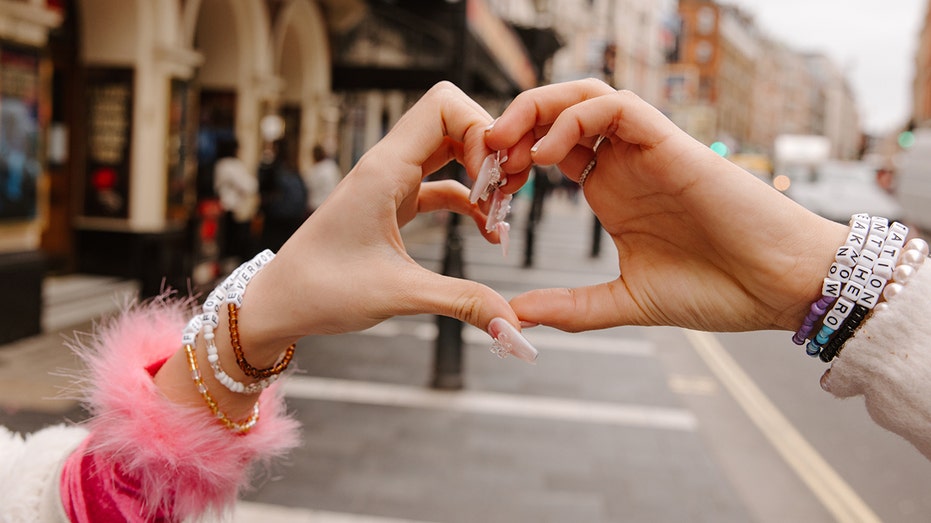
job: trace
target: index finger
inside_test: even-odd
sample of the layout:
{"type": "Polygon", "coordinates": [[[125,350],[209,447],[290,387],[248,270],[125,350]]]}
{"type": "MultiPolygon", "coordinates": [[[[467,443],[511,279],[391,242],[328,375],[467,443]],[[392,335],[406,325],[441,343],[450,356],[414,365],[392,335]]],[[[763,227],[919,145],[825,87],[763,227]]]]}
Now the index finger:
{"type": "Polygon", "coordinates": [[[485,145],[483,132],[493,119],[483,108],[450,82],[440,82],[428,91],[395,125],[391,130],[372,150],[381,149],[379,160],[383,164],[379,170],[395,171],[390,164],[384,165],[385,160],[397,162],[395,166],[401,170],[405,184],[416,184],[421,182],[424,165],[429,162],[433,168],[454,158],[459,159],[470,173],[477,173],[483,159],[490,152],[485,145]]]}
{"type": "Polygon", "coordinates": [[[485,142],[492,150],[504,150],[515,146],[529,133],[534,133],[537,129],[546,128],[553,123],[564,110],[586,100],[616,92],[612,87],[601,81],[593,79],[582,80],[548,85],[526,91],[517,96],[495,122],[493,128],[485,134],[485,142]]]}

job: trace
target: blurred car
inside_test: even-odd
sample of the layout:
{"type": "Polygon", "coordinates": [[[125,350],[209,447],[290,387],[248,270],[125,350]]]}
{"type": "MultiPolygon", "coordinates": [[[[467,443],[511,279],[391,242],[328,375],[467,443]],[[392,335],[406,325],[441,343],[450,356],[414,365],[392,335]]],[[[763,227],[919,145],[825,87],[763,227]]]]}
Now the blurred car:
{"type": "Polygon", "coordinates": [[[901,203],[905,212],[905,217],[910,223],[918,226],[927,231],[931,230],[931,129],[918,128],[913,131],[914,141],[912,145],[899,154],[896,160],[896,173],[895,177],[896,191],[900,198],[901,203]]]}
{"type": "Polygon", "coordinates": [[[879,186],[877,182],[877,169],[869,163],[852,161],[827,161],[812,168],[810,179],[794,179],[785,192],[790,197],[813,212],[834,221],[846,223],[852,214],[863,212],[871,215],[882,216],[892,220],[901,220],[905,214],[898,200],[879,186]]]}

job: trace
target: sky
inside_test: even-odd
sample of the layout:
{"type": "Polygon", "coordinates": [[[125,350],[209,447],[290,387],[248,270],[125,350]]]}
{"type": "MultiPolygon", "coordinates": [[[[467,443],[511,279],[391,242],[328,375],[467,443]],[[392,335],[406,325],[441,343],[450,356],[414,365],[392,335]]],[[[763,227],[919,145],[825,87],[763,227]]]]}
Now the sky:
{"type": "Polygon", "coordinates": [[[856,98],[864,131],[873,134],[883,134],[897,130],[907,122],[911,109],[911,85],[914,73],[915,51],[929,0],[720,0],[721,4],[737,5],[753,16],[757,27],[766,34],[798,51],[805,52],[821,52],[829,56],[846,75],[856,98]]]}

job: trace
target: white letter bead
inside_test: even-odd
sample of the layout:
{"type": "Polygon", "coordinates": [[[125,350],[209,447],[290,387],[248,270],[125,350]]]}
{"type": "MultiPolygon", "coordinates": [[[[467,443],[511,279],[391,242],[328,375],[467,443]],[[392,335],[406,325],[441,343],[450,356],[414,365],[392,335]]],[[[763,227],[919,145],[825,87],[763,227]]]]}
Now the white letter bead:
{"type": "Polygon", "coordinates": [[[875,274],[873,274],[870,278],[865,288],[874,290],[880,292],[886,284],[888,280],[887,278],[883,278],[875,274]]]}
{"type": "Polygon", "coordinates": [[[850,281],[843,286],[841,293],[841,297],[845,298],[851,301],[851,302],[855,302],[859,299],[860,295],[864,288],[864,286],[860,284],[850,281]]]}
{"type": "Polygon", "coordinates": [[[865,235],[868,234],[870,225],[868,217],[867,219],[855,219],[851,221],[850,226],[850,230],[859,234],[865,235]]]}
{"type": "Polygon", "coordinates": [[[901,252],[901,249],[891,246],[885,246],[880,253],[880,258],[886,258],[892,260],[897,260],[901,252]]]}
{"type": "Polygon", "coordinates": [[[889,228],[887,219],[880,217],[872,217],[870,225],[870,235],[876,235],[880,236],[885,237],[888,233],[889,228]]]}
{"type": "Polygon", "coordinates": [[[215,314],[219,312],[219,308],[222,301],[222,299],[218,301],[212,293],[203,304],[203,311],[206,313],[213,313],[215,314]]]}
{"type": "Polygon", "coordinates": [[[863,248],[865,250],[870,250],[879,254],[883,248],[884,244],[884,236],[880,236],[872,233],[872,230],[870,234],[867,238],[863,248]]]}
{"type": "MultiPolygon", "coordinates": [[[[848,281],[851,275],[851,268],[847,266],[834,262],[829,270],[829,278],[839,282],[844,283],[848,281]]],[[[891,276],[891,268],[890,270],[890,278],[891,276]]]]}
{"type": "Polygon", "coordinates": [[[208,325],[214,328],[218,327],[219,320],[218,315],[214,313],[205,313],[201,315],[202,327],[208,325]]]}
{"type": "Polygon", "coordinates": [[[823,283],[822,292],[822,296],[840,297],[842,283],[838,281],[834,280],[830,278],[824,278],[823,283]]]}
{"type": "Polygon", "coordinates": [[[196,340],[196,333],[184,332],[182,336],[182,345],[194,345],[196,340]]]}
{"type": "Polygon", "coordinates": [[[823,324],[835,330],[838,329],[849,314],[854,304],[841,296],[835,303],[831,309],[826,315],[823,324]]]}
{"type": "Polygon", "coordinates": [[[862,287],[866,285],[872,273],[869,269],[862,267],[858,265],[852,269],[852,273],[850,279],[848,283],[855,283],[862,287]]]}
{"type": "Polygon", "coordinates": [[[890,226],[890,231],[895,231],[899,233],[903,236],[907,236],[909,228],[901,222],[893,222],[890,226]]]}
{"type": "Polygon", "coordinates": [[[875,263],[879,258],[878,254],[868,250],[863,250],[860,254],[860,256],[857,262],[858,266],[867,268],[871,270],[875,263]]]}
{"type": "Polygon", "coordinates": [[[882,257],[875,262],[872,270],[874,275],[883,278],[887,280],[891,278],[895,267],[895,262],[888,258],[882,258],[882,257]]]}
{"type": "Polygon", "coordinates": [[[235,304],[237,308],[242,306],[242,295],[236,292],[232,292],[227,295],[226,302],[235,304]]]}
{"type": "Polygon", "coordinates": [[[906,239],[905,235],[902,234],[894,229],[891,229],[888,235],[885,240],[885,245],[890,245],[901,248],[904,246],[906,239]]]}
{"type": "Polygon", "coordinates": [[[838,248],[834,259],[840,264],[852,267],[856,265],[859,254],[856,249],[845,245],[838,248]]]}
{"type": "Polygon", "coordinates": [[[845,245],[853,247],[858,250],[861,250],[864,244],[866,239],[865,235],[855,232],[850,232],[845,243],[845,245]]]}
{"type": "Polygon", "coordinates": [[[869,288],[864,288],[861,293],[859,298],[856,303],[865,307],[869,309],[873,309],[878,302],[879,304],[880,292],[869,288]]]}

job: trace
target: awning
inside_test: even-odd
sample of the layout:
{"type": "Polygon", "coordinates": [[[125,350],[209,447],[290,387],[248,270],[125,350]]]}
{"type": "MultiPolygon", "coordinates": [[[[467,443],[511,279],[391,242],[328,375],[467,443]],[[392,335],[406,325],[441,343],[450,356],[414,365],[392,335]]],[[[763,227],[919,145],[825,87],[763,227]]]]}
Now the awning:
{"type": "Polygon", "coordinates": [[[356,27],[347,29],[336,35],[339,42],[335,49],[333,67],[333,89],[338,91],[372,89],[426,90],[440,80],[450,80],[458,84],[464,82],[469,91],[508,96],[538,85],[538,70],[543,63],[534,61],[517,30],[495,15],[483,0],[463,0],[463,4],[401,0],[370,0],[367,4],[367,15],[356,27]],[[376,52],[370,60],[356,56],[341,56],[340,49],[354,49],[354,38],[371,48],[375,45],[394,45],[385,54],[394,56],[395,62],[380,61],[376,52]],[[466,30],[466,47],[472,54],[464,57],[456,48],[456,26],[466,30]],[[408,64],[396,62],[398,55],[409,56],[408,64]],[[394,37],[382,39],[389,34],[394,37]]]}

